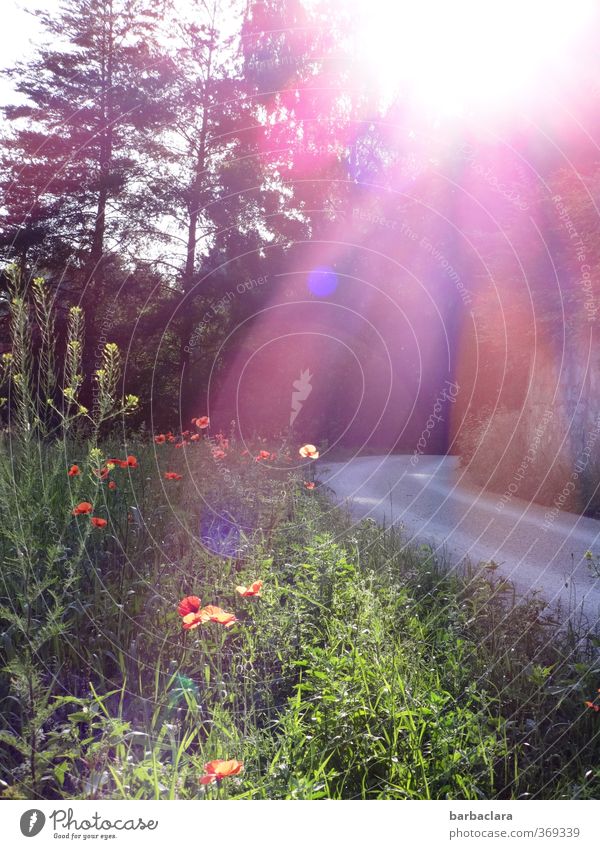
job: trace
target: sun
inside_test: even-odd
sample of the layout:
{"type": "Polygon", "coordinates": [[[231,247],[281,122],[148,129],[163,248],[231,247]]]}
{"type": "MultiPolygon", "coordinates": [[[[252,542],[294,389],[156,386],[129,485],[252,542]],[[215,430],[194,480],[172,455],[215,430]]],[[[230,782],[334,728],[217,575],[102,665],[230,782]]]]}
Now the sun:
{"type": "Polygon", "coordinates": [[[526,103],[531,98],[546,97],[552,89],[565,83],[581,60],[578,45],[590,30],[597,10],[595,0],[419,0],[354,0],[356,7],[356,48],[362,72],[371,76],[385,96],[402,96],[410,101],[415,109],[441,115],[459,115],[474,111],[494,112],[526,103]]]}

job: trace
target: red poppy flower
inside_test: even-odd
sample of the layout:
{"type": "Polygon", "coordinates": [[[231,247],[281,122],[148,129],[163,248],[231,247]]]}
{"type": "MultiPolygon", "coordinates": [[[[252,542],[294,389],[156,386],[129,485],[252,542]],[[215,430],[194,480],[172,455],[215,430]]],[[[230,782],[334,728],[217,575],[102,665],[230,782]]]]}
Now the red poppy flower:
{"type": "Polygon", "coordinates": [[[105,480],[108,476],[110,472],[110,468],[107,466],[105,466],[100,469],[93,470],[93,473],[102,480],[105,480]]]}
{"type": "Polygon", "coordinates": [[[166,480],[177,480],[175,481],[181,480],[183,476],[180,474],[173,472],[166,472],[164,476],[166,480]]]}
{"type": "Polygon", "coordinates": [[[91,513],[93,509],[93,506],[90,502],[85,501],[81,502],[73,509],[72,514],[76,516],[81,515],[87,515],[91,513]]]}
{"type": "Polygon", "coordinates": [[[73,464],[68,471],[68,477],[72,477],[76,476],[80,474],[80,470],[78,466],[79,465],[73,464]]]}
{"type": "Polygon", "coordinates": [[[258,580],[253,582],[250,586],[237,586],[236,591],[243,597],[260,596],[260,591],[263,584],[263,580],[258,580]]]}
{"type": "Polygon", "coordinates": [[[190,438],[191,441],[195,442],[200,440],[200,435],[198,434],[192,434],[190,438]]]}
{"type": "Polygon", "coordinates": [[[214,459],[218,460],[222,459],[226,456],[225,451],[219,448],[216,448],[212,450],[212,455],[214,459]]]}
{"type": "Polygon", "coordinates": [[[314,445],[310,444],[305,444],[299,449],[299,453],[303,458],[316,459],[319,457],[319,453],[317,449],[314,445]]]}
{"type": "Polygon", "coordinates": [[[166,442],[166,436],[163,434],[158,434],[160,435],[155,436],[154,440],[156,444],[162,444],[166,442]]]}
{"type": "Polygon", "coordinates": [[[190,613],[195,613],[200,610],[201,602],[201,598],[194,596],[186,596],[178,603],[178,613],[183,617],[190,613]]]}
{"type": "Polygon", "coordinates": [[[261,450],[255,459],[258,461],[266,460],[270,459],[271,456],[269,452],[265,450],[261,450]]]}
{"type": "Polygon", "coordinates": [[[202,621],[211,621],[223,625],[228,628],[234,625],[238,621],[233,613],[226,612],[219,607],[212,605],[207,605],[199,611],[199,615],[202,619],[202,621]]]}
{"type": "Polygon", "coordinates": [[[309,482],[305,481],[304,483],[304,487],[309,490],[311,490],[315,488],[315,483],[313,482],[309,482]]]}
{"type": "Polygon", "coordinates": [[[137,458],[133,455],[128,455],[126,461],[126,466],[130,467],[131,468],[136,468],[138,467],[138,463],[137,458]]]}
{"type": "Polygon", "coordinates": [[[117,458],[110,458],[106,460],[106,466],[114,466],[112,467],[118,466],[122,466],[124,462],[126,466],[126,461],[123,461],[117,458]]]}
{"type": "Polygon", "coordinates": [[[108,524],[107,520],[99,517],[91,517],[91,522],[95,527],[100,528],[105,528],[108,524]]]}
{"type": "Polygon", "coordinates": [[[203,429],[207,428],[210,423],[209,417],[205,415],[194,419],[192,421],[198,428],[203,429]]]}
{"type": "Polygon", "coordinates": [[[117,487],[115,482],[114,481],[110,481],[108,484],[108,489],[112,490],[116,490],[117,487]]]}
{"type": "Polygon", "coordinates": [[[224,778],[239,774],[243,768],[243,762],[233,760],[215,760],[205,764],[205,774],[199,779],[200,784],[207,785],[216,781],[218,784],[224,778]]]}
{"type": "Polygon", "coordinates": [[[182,432],[182,437],[184,438],[188,438],[190,435],[190,431],[188,430],[186,430],[182,432]]]}

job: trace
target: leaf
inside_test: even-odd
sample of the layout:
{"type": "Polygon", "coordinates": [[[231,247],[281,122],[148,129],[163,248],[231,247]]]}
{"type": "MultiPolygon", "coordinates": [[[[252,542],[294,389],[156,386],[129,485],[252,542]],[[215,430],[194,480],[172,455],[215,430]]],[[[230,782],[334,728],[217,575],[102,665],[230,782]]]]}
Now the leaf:
{"type": "Polygon", "coordinates": [[[64,784],[65,775],[69,767],[68,761],[63,761],[54,768],[54,775],[60,786],[62,788],[64,784]]]}

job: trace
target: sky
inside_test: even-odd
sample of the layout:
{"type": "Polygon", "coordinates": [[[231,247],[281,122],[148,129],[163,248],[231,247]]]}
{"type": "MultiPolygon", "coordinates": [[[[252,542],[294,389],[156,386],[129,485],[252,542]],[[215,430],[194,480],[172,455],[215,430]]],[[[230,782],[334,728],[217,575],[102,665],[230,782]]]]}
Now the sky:
{"type": "MultiPolygon", "coordinates": [[[[41,9],[50,11],[58,6],[58,0],[12,0],[2,0],[2,50],[0,54],[0,67],[4,68],[12,66],[16,61],[29,55],[33,52],[36,41],[40,43],[41,31],[36,18],[25,10],[41,9]]],[[[0,78],[0,102],[7,102],[11,97],[11,86],[4,80],[0,78]]]]}

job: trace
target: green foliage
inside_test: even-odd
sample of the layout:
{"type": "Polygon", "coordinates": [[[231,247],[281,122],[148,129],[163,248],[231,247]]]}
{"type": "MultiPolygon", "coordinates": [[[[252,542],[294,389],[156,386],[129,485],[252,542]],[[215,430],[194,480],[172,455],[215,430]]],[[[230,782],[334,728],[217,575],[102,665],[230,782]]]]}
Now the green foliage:
{"type": "MultiPolygon", "coordinates": [[[[429,548],[407,548],[399,532],[366,522],[354,528],[315,491],[307,492],[296,475],[263,467],[229,444],[227,477],[206,443],[187,447],[131,445],[139,468],[110,472],[118,487],[112,493],[90,470],[102,461],[97,452],[80,462],[84,473],[70,481],[60,451],[46,451],[29,476],[19,475],[21,521],[3,521],[1,539],[7,568],[0,612],[2,623],[3,779],[7,797],[116,798],[327,798],[468,799],[531,796],[592,798],[599,788],[596,716],[582,705],[594,692],[599,674],[592,641],[580,646],[543,617],[538,599],[519,601],[490,568],[474,569],[462,576],[448,574],[429,548]],[[198,538],[198,522],[217,512],[238,513],[232,494],[239,489],[248,499],[245,530],[231,556],[209,551],[198,538]],[[176,602],[189,593],[234,612],[240,621],[230,630],[211,623],[183,632],[176,602]],[[233,757],[245,762],[242,775],[205,788],[197,783],[207,760],[233,757]],[[85,496],[110,520],[108,531],[98,534],[69,514],[69,505],[85,496]],[[164,471],[184,464],[188,475],[169,489],[170,511],[165,510],[164,471]],[[240,598],[234,587],[261,578],[264,584],[261,598],[240,598]],[[32,495],[41,466],[46,488],[32,495]]],[[[6,505],[17,484],[0,476],[0,503],[6,505]]],[[[84,443],[67,443],[68,458],[81,459],[84,443]]],[[[106,443],[101,458],[118,456],[118,448],[106,443]]]]}

